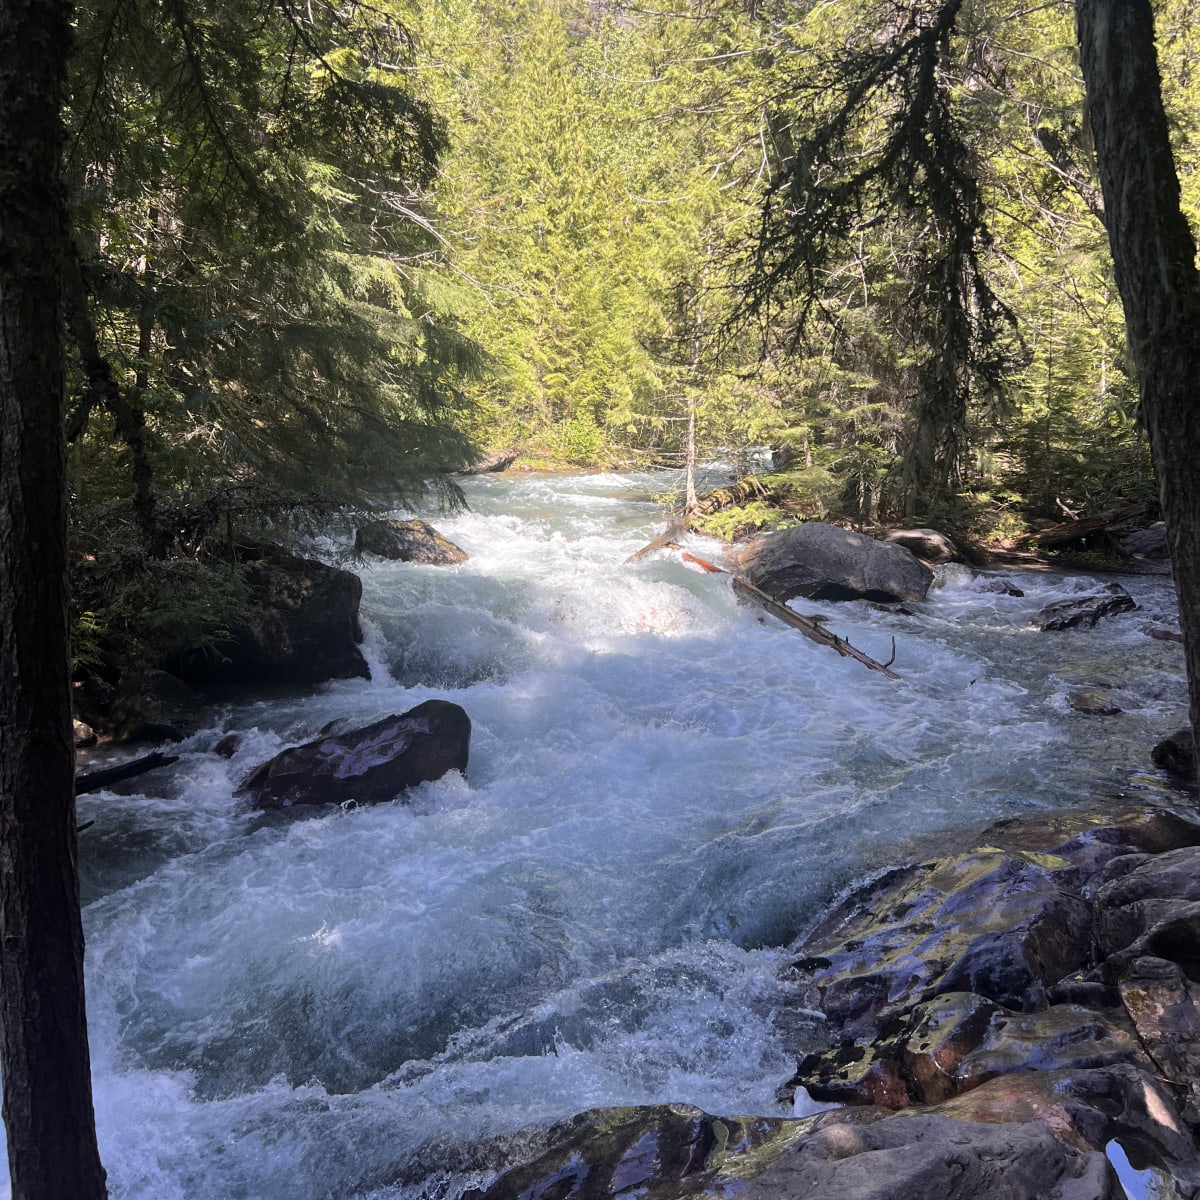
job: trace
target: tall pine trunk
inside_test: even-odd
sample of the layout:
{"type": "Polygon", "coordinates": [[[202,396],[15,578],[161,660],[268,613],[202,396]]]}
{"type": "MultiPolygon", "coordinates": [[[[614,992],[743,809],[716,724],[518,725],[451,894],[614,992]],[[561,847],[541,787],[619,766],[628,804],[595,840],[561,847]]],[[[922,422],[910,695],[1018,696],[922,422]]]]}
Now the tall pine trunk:
{"type": "Polygon", "coordinates": [[[1138,374],[1142,419],[1148,430],[1175,577],[1189,681],[1191,721],[1194,735],[1200,728],[1200,392],[1200,277],[1195,266],[1195,241],[1180,207],[1180,191],[1162,103],[1150,0],[1076,0],[1077,27],[1088,109],[1103,192],[1106,223],[1125,315],[1128,345],[1138,374]]]}
{"type": "Polygon", "coordinates": [[[14,1200],[94,1200],[106,1194],[94,1127],[83,988],[83,946],[77,882],[66,585],[65,455],[63,431],[64,379],[61,303],[61,264],[66,245],[66,218],[59,176],[64,67],[70,40],[67,5],[61,0],[0,0],[0,1066],[3,1072],[3,1108],[14,1200]]]}

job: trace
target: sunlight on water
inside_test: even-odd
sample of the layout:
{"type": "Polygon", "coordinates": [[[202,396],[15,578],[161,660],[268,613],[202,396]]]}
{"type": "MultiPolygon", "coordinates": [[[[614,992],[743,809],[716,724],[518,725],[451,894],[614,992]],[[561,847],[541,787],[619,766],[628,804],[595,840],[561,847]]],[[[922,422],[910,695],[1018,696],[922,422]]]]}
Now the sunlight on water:
{"type": "Polygon", "coordinates": [[[1160,786],[1148,768],[1147,749],[1186,715],[1180,647],[1148,638],[1148,626],[1173,622],[1173,597],[1161,580],[1127,580],[1142,608],[1085,633],[1037,634],[1032,620],[1046,602],[1091,588],[1087,579],[1021,574],[1022,598],[981,591],[975,573],[953,567],[913,617],[827,603],[830,627],[883,660],[895,635],[899,683],[869,672],[736,604],[727,584],[662,553],[627,566],[622,560],[662,529],[649,477],[598,475],[470,480],[471,511],[434,523],[472,556],[455,568],[364,562],[364,612],[373,680],[332,683],[315,695],[241,704],[182,746],[180,764],[148,794],[85,796],[81,847],[98,1120],[112,1196],[150,1200],[349,1196],[383,1187],[410,1153],[433,1138],[465,1143],[600,1105],[679,1100],[717,1112],[785,1114],[775,1099],[806,1030],[777,974],[786,947],[836,891],[907,843],[1017,815],[1160,786]],[[439,695],[462,703],[474,723],[469,780],[453,776],[417,789],[410,802],[283,824],[245,814],[232,790],[256,764],[340,716],[361,725],[439,695]],[[1125,713],[1087,718],[1069,710],[1069,693],[1084,684],[1118,691],[1125,713]],[[234,728],[246,736],[231,762],[211,753],[218,736],[234,728]]]}

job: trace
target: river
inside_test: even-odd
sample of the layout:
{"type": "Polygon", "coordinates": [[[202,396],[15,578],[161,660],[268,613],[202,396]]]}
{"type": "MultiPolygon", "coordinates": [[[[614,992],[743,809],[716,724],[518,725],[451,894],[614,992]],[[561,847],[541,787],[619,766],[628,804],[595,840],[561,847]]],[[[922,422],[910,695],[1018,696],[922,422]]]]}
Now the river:
{"type": "Polygon", "coordinates": [[[1123,579],[1141,608],[1088,631],[1039,634],[1032,618],[1050,600],[1095,589],[1094,580],[1055,573],[1009,573],[1025,597],[981,591],[972,571],[952,566],[914,616],[879,612],[865,605],[804,605],[877,659],[896,653],[893,682],[736,603],[727,584],[663,553],[626,566],[623,559],[662,530],[651,475],[489,476],[466,482],[470,511],[434,522],[472,557],[453,569],[376,562],[359,568],[373,678],[216,710],[211,727],[180,745],[176,767],[80,801],[82,873],[90,1020],[100,1144],[114,1199],[265,1200],[332,1196],[442,1200],[472,1182],[427,1143],[465,1144],[599,1105],[681,1101],[719,1113],[782,1113],[774,1092],[793,1070],[797,1032],[777,976],[787,945],[842,888],[900,854],[938,848],[993,819],[1130,796],[1151,802],[1171,795],[1147,759],[1154,740],[1185,722],[1181,647],[1147,637],[1150,625],[1174,625],[1174,597],[1163,579],[1123,579]],[[232,791],[253,766],[340,716],[362,725],[433,697],[460,702],[474,723],[469,774],[421,786],[408,802],[277,824],[244,812],[232,791]],[[1108,718],[1071,712],[1068,694],[1090,683],[1110,686],[1125,712],[1108,718]],[[211,753],[226,730],[245,733],[231,762],[211,753]]]}

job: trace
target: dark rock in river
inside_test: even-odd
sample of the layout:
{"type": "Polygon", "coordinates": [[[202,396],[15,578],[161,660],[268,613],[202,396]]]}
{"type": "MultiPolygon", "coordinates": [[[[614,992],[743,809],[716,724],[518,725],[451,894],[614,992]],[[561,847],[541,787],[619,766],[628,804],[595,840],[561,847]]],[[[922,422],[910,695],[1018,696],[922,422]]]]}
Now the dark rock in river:
{"type": "Polygon", "coordinates": [[[982,577],[975,582],[974,590],[983,593],[990,593],[1020,598],[1025,596],[1025,592],[1006,578],[982,577]]]}
{"type": "Polygon", "coordinates": [[[1059,602],[1046,606],[1039,615],[1040,627],[1043,631],[1057,631],[1079,627],[1093,627],[1103,617],[1133,611],[1138,606],[1127,591],[1116,582],[1107,585],[1102,593],[1059,602]]]}
{"type": "Polygon", "coordinates": [[[374,521],[359,528],[356,534],[355,549],[361,552],[369,552],[388,559],[434,565],[447,565],[467,561],[467,554],[424,521],[418,519],[374,521]]]}
{"type": "Polygon", "coordinates": [[[909,551],[899,544],[879,542],[866,536],[828,524],[811,522],[753,537],[737,556],[736,567],[752,584],[781,602],[797,596],[821,600],[865,599],[886,603],[924,600],[933,578],[932,572],[909,551]]]}
{"type": "Polygon", "coordinates": [[[308,560],[279,547],[259,547],[245,577],[252,594],[245,624],[233,630],[231,640],[219,646],[219,654],[192,655],[181,665],[180,674],[190,684],[282,684],[309,685],[333,679],[369,678],[369,669],[357,645],[362,639],[358,616],[362,587],[356,574],[313,560],[308,560]]]}
{"type": "Polygon", "coordinates": [[[917,529],[895,530],[888,533],[885,539],[887,543],[899,544],[928,564],[940,564],[958,560],[960,556],[958,549],[950,538],[934,529],[917,529]]]}
{"type": "Polygon", "coordinates": [[[520,453],[520,449],[512,447],[490,451],[484,454],[467,466],[456,468],[453,473],[463,475],[474,475],[499,472],[507,469],[515,463],[520,453]]]}
{"type": "Polygon", "coordinates": [[[281,752],[254,772],[237,790],[258,809],[279,809],[300,805],[369,804],[389,801],[421,782],[439,779],[450,770],[466,771],[471,727],[469,717],[458,704],[431,699],[401,715],[392,715],[361,729],[316,740],[281,752]]]}
{"type": "Polygon", "coordinates": [[[1191,780],[1195,778],[1195,761],[1193,751],[1193,735],[1190,726],[1175,732],[1154,746],[1150,756],[1155,765],[1184,780],[1191,780]]]}

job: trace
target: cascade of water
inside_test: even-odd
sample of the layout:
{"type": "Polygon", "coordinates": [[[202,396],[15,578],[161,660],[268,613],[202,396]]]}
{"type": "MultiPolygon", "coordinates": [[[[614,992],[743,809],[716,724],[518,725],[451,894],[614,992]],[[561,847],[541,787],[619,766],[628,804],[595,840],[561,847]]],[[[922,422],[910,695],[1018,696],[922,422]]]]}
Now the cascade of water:
{"type": "MultiPolygon", "coordinates": [[[[468,1142],[600,1105],[679,1100],[719,1112],[781,1112],[774,1097],[808,1025],[778,977],[785,947],[840,887],[895,855],[897,843],[976,827],[991,819],[1159,785],[1141,768],[1153,738],[1180,723],[1187,708],[1178,647],[1149,639],[1146,626],[1172,619],[1173,595],[1162,580],[1128,581],[1142,609],[1087,633],[1037,634],[1031,619],[1050,600],[1089,589],[1087,579],[1023,574],[1024,599],[979,591],[970,572],[951,568],[916,616],[879,613],[865,605],[825,606],[832,627],[883,660],[896,636],[898,683],[873,674],[736,604],[725,580],[702,575],[667,554],[626,566],[622,560],[661,528],[646,478],[606,475],[471,480],[469,512],[436,523],[472,556],[458,568],[379,563],[362,567],[373,679],[331,684],[314,694],[241,705],[181,747],[181,760],[156,793],[84,797],[82,844],[91,1018],[100,1139],[113,1197],[149,1200],[394,1195],[395,1166],[432,1138],[468,1142]],[[266,823],[241,811],[232,790],[253,765],[340,715],[361,725],[438,695],[461,702],[475,723],[469,776],[423,785],[407,802],[295,823],[266,823]],[[1116,687],[1127,711],[1114,719],[1071,713],[1065,697],[1083,682],[1116,687]],[[231,762],[210,753],[219,730],[246,732],[231,762]]],[[[410,1197],[450,1188],[446,1180],[404,1185],[410,1197]]]]}

